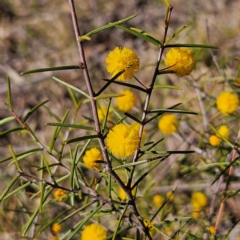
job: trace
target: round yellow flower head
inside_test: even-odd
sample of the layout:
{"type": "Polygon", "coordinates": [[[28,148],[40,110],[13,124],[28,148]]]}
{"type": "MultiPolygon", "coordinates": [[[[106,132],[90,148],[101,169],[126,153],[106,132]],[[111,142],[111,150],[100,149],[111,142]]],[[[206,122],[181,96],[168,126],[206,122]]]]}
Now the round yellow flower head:
{"type": "Polygon", "coordinates": [[[57,234],[61,232],[62,228],[60,224],[56,223],[55,222],[52,226],[52,232],[55,234],[57,234]]]}
{"type": "Polygon", "coordinates": [[[234,112],[238,107],[239,103],[239,99],[237,95],[233,93],[229,92],[222,92],[218,97],[216,103],[217,103],[217,107],[220,112],[225,115],[228,115],[234,112]]]}
{"type": "Polygon", "coordinates": [[[212,235],[215,235],[216,234],[216,230],[215,226],[209,226],[209,230],[212,235]]]}
{"type": "Polygon", "coordinates": [[[153,202],[158,208],[161,207],[164,201],[164,197],[160,195],[155,195],[153,198],[153,202]]]}
{"type": "Polygon", "coordinates": [[[173,191],[169,191],[166,193],[166,197],[168,197],[170,196],[171,197],[167,200],[169,201],[173,201],[175,196],[174,195],[172,192],[173,191]]]}
{"type": "MultiPolygon", "coordinates": [[[[99,120],[100,121],[104,120],[105,117],[107,112],[107,108],[102,106],[99,106],[97,111],[99,120]]],[[[111,115],[112,111],[113,110],[109,109],[107,120],[110,120],[111,119],[111,115]]]]}
{"type": "Polygon", "coordinates": [[[81,240],[105,240],[107,237],[107,233],[103,226],[102,226],[98,224],[93,223],[93,224],[86,226],[86,227],[82,232],[81,240]]]}
{"type": "Polygon", "coordinates": [[[218,136],[214,135],[211,135],[209,138],[209,143],[214,147],[218,146],[221,142],[221,140],[218,136]]]}
{"type": "Polygon", "coordinates": [[[192,217],[198,219],[200,217],[200,213],[199,210],[195,210],[195,208],[192,213],[192,217]]]}
{"type": "Polygon", "coordinates": [[[108,149],[117,157],[119,157],[123,159],[133,154],[137,149],[139,147],[140,139],[138,135],[138,131],[132,126],[121,123],[112,128],[108,133],[106,140],[106,144],[108,149]]]}
{"type": "Polygon", "coordinates": [[[207,198],[205,194],[201,192],[196,192],[192,194],[191,199],[191,203],[194,209],[196,210],[200,210],[205,207],[207,206],[208,202],[207,198]]]}
{"type": "Polygon", "coordinates": [[[158,123],[158,126],[161,132],[165,134],[171,134],[177,131],[179,122],[178,121],[175,115],[173,114],[166,114],[164,115],[160,118],[160,119],[158,123]]]}
{"type": "Polygon", "coordinates": [[[191,50],[184,48],[171,48],[166,54],[165,64],[170,68],[167,70],[171,70],[174,71],[176,75],[182,77],[187,75],[190,74],[193,69],[195,65],[195,63],[193,55],[191,50]]]}
{"type": "Polygon", "coordinates": [[[51,240],[59,240],[61,239],[57,236],[53,236],[53,237],[49,239],[51,240]]]}
{"type": "Polygon", "coordinates": [[[118,97],[117,96],[116,101],[118,109],[125,112],[129,111],[135,106],[136,102],[136,95],[130,90],[123,90],[125,91],[121,91],[120,94],[124,94],[126,96],[118,97]]]}
{"type": "Polygon", "coordinates": [[[101,164],[99,163],[94,162],[97,160],[103,160],[103,157],[100,151],[96,148],[92,148],[89,150],[87,150],[83,158],[83,161],[88,168],[93,168],[91,169],[98,168],[98,170],[101,166],[101,164]]]}
{"type": "Polygon", "coordinates": [[[66,200],[67,196],[65,191],[62,189],[57,189],[54,193],[54,197],[58,202],[62,202],[66,200]]]}
{"type": "Polygon", "coordinates": [[[106,59],[107,69],[108,73],[109,73],[113,76],[124,70],[124,71],[118,78],[119,81],[124,81],[133,77],[133,76],[139,69],[139,59],[138,57],[133,50],[130,49],[125,47],[121,48],[119,47],[115,47],[114,50],[109,53],[106,59]]]}
{"type": "Polygon", "coordinates": [[[229,135],[230,133],[229,128],[225,125],[221,125],[218,130],[219,137],[225,137],[223,138],[229,139],[229,135]]]}

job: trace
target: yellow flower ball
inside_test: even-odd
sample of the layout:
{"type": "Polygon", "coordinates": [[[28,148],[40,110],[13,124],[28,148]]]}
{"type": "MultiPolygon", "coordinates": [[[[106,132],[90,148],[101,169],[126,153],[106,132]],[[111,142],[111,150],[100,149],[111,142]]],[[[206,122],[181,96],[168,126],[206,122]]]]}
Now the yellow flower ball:
{"type": "Polygon", "coordinates": [[[54,236],[49,239],[51,240],[59,240],[61,239],[57,236],[54,236]]]}
{"type": "Polygon", "coordinates": [[[57,189],[54,193],[54,197],[58,202],[62,202],[66,200],[67,196],[65,191],[62,189],[57,189]]]}
{"type": "Polygon", "coordinates": [[[89,150],[87,150],[83,158],[83,161],[88,168],[93,168],[91,169],[98,168],[98,170],[101,166],[101,164],[99,163],[94,162],[97,160],[103,160],[103,157],[100,151],[96,148],[92,148],[89,150]]]}
{"type": "Polygon", "coordinates": [[[195,66],[195,63],[193,55],[191,50],[184,48],[172,48],[166,53],[166,57],[165,62],[166,66],[170,68],[167,70],[171,70],[174,71],[176,75],[182,77],[187,75],[191,73],[191,72],[195,66]]]}
{"type": "Polygon", "coordinates": [[[118,78],[119,81],[124,81],[133,77],[133,76],[139,69],[139,59],[137,55],[136,55],[134,51],[126,47],[121,48],[117,46],[114,50],[109,53],[106,59],[107,69],[108,73],[109,73],[113,76],[124,70],[124,71],[118,78]]]}
{"type": "Polygon", "coordinates": [[[209,230],[212,235],[215,235],[216,234],[216,230],[215,226],[211,226],[210,225],[209,230]]]}
{"type": "Polygon", "coordinates": [[[163,115],[160,119],[158,123],[158,126],[161,132],[165,134],[171,134],[175,132],[177,132],[178,127],[179,123],[175,115],[173,114],[167,114],[163,115]]]}
{"type": "Polygon", "coordinates": [[[98,224],[93,223],[93,224],[86,226],[86,227],[82,232],[81,240],[105,240],[107,237],[107,233],[103,226],[102,226],[98,224]]]}
{"type": "Polygon", "coordinates": [[[61,232],[62,228],[60,224],[56,223],[55,222],[52,226],[52,232],[55,234],[57,234],[61,232]]]}
{"type": "Polygon", "coordinates": [[[158,208],[161,207],[164,201],[164,197],[160,195],[155,195],[153,198],[153,202],[158,208]]]}
{"type": "Polygon", "coordinates": [[[223,138],[229,139],[229,135],[230,133],[229,128],[225,125],[221,125],[218,130],[219,137],[225,137],[223,138]]]}
{"type": "Polygon", "coordinates": [[[218,146],[221,142],[221,140],[218,136],[214,135],[211,135],[209,138],[209,143],[214,147],[218,146]]]}
{"type": "MultiPolygon", "coordinates": [[[[103,121],[105,117],[107,112],[107,108],[102,106],[98,107],[98,110],[97,110],[99,121],[103,121]]],[[[109,109],[107,120],[110,120],[111,119],[111,115],[112,111],[113,110],[109,109]]]]}
{"type": "Polygon", "coordinates": [[[173,191],[168,191],[166,194],[167,199],[170,195],[170,199],[169,197],[168,201],[173,201],[175,196],[174,195],[172,192],[173,191]]]}
{"type": "Polygon", "coordinates": [[[222,92],[218,97],[216,103],[217,103],[217,107],[220,112],[225,115],[228,115],[234,112],[238,107],[239,103],[239,99],[237,95],[233,93],[229,92],[222,92]]]}
{"type": "Polygon", "coordinates": [[[116,101],[118,109],[125,112],[129,111],[135,106],[136,102],[136,95],[130,90],[123,90],[125,91],[121,91],[120,94],[124,94],[126,96],[118,97],[117,96],[116,101]]]}
{"type": "Polygon", "coordinates": [[[113,153],[116,157],[119,157],[123,159],[133,154],[137,149],[139,147],[140,139],[138,135],[139,134],[137,130],[133,127],[130,125],[128,125],[121,123],[112,128],[108,133],[106,140],[106,144],[109,151],[113,153]]]}
{"type": "Polygon", "coordinates": [[[200,217],[200,213],[199,210],[193,210],[192,215],[192,217],[198,219],[200,217]]]}
{"type": "MultiPolygon", "coordinates": [[[[120,188],[118,194],[120,198],[120,199],[124,201],[128,199],[128,197],[125,192],[122,188],[120,188]]],[[[135,188],[131,191],[133,195],[136,193],[136,188],[135,188]]]]}
{"type": "Polygon", "coordinates": [[[208,202],[208,200],[205,194],[201,192],[196,192],[192,194],[191,199],[191,203],[195,211],[196,210],[200,210],[207,206],[208,202]]]}

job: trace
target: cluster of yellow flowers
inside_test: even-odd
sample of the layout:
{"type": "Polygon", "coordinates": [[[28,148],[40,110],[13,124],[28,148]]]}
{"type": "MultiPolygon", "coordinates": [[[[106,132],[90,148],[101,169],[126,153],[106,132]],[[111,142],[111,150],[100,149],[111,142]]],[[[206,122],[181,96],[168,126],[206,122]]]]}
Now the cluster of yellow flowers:
{"type": "Polygon", "coordinates": [[[66,200],[67,198],[66,192],[62,189],[57,189],[54,193],[54,197],[58,202],[62,202],[66,200]]]}
{"type": "Polygon", "coordinates": [[[193,216],[195,218],[199,218],[200,212],[203,209],[207,206],[208,202],[208,200],[205,194],[201,192],[196,192],[192,194],[191,199],[191,203],[193,207],[192,217],[193,216]]]}
{"type": "Polygon", "coordinates": [[[94,169],[96,169],[94,168],[99,169],[101,167],[101,163],[94,162],[97,160],[103,160],[103,157],[99,149],[95,148],[91,148],[90,150],[87,150],[83,158],[83,162],[85,163],[86,167],[94,169]]]}
{"type": "Polygon", "coordinates": [[[104,227],[98,224],[93,223],[93,224],[86,226],[84,230],[82,232],[81,240],[105,240],[107,237],[107,232],[104,227]]]}
{"type": "Polygon", "coordinates": [[[225,139],[229,139],[229,135],[230,133],[229,128],[225,125],[221,125],[218,130],[217,134],[216,135],[212,135],[209,137],[209,141],[211,145],[215,147],[219,145],[221,143],[222,139],[222,137],[227,138],[225,139]]]}
{"type": "Polygon", "coordinates": [[[163,115],[160,119],[158,123],[158,126],[161,132],[165,134],[174,134],[172,133],[177,132],[178,126],[179,124],[178,120],[174,114],[167,114],[163,115]]]}

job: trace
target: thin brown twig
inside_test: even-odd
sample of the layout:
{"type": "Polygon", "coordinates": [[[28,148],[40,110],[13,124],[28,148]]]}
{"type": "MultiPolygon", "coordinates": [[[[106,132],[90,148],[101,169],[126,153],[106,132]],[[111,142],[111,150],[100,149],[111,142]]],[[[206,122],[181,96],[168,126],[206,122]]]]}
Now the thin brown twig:
{"type": "Polygon", "coordinates": [[[104,141],[104,137],[101,131],[97,111],[96,101],[95,96],[90,79],[90,78],[85,57],[82,42],[77,41],[81,35],[80,34],[79,26],[78,25],[74,2],[73,0],[69,0],[69,4],[72,18],[73,25],[76,39],[80,58],[80,61],[84,67],[83,71],[85,80],[90,97],[90,101],[91,103],[96,132],[98,136],[99,145],[100,145],[102,151],[103,157],[106,163],[105,167],[108,172],[111,176],[124,191],[127,195],[129,199],[129,205],[137,219],[140,224],[140,229],[145,233],[147,237],[151,240],[152,238],[149,232],[149,230],[144,224],[143,218],[140,215],[137,208],[135,203],[134,198],[131,192],[131,188],[125,185],[121,179],[119,177],[112,169],[111,163],[109,159],[106,147],[104,141]]]}

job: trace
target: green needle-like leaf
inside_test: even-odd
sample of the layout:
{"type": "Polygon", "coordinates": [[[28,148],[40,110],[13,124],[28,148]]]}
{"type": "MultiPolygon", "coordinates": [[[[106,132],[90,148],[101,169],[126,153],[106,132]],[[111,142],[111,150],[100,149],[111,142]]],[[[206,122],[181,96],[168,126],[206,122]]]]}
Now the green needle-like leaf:
{"type": "Polygon", "coordinates": [[[157,89],[170,89],[183,90],[181,88],[176,86],[170,85],[154,85],[154,87],[152,88],[157,89]]]}
{"type": "Polygon", "coordinates": [[[165,48],[169,48],[180,47],[184,47],[199,48],[207,48],[214,49],[218,49],[218,47],[210,45],[196,44],[169,44],[165,46],[165,48]]]}
{"type": "Polygon", "coordinates": [[[71,139],[65,142],[65,144],[70,144],[70,143],[82,141],[95,138],[98,138],[98,135],[88,135],[90,136],[85,136],[71,139]]]}
{"type": "Polygon", "coordinates": [[[0,120],[0,125],[3,125],[8,122],[15,120],[15,117],[13,116],[9,117],[8,117],[0,120]]]}
{"type": "Polygon", "coordinates": [[[93,35],[97,33],[105,30],[115,26],[119,24],[121,24],[134,18],[138,15],[136,14],[131,16],[130,16],[121,20],[111,23],[110,23],[106,25],[96,29],[78,38],[80,39],[78,39],[79,41],[86,40],[85,38],[87,37],[91,37],[93,35]]]}
{"type": "Polygon", "coordinates": [[[55,67],[47,68],[43,68],[31,70],[24,72],[21,73],[21,75],[25,75],[33,73],[45,72],[52,71],[67,70],[79,69],[83,69],[83,67],[81,67],[78,65],[72,65],[70,66],[63,66],[55,67]]]}
{"type": "Polygon", "coordinates": [[[178,113],[189,114],[198,115],[198,113],[190,111],[183,110],[167,109],[152,109],[154,110],[149,110],[148,113],[167,113],[165,112],[172,113],[178,113]]]}
{"type": "Polygon", "coordinates": [[[159,47],[163,44],[161,42],[153,37],[147,33],[141,30],[139,30],[135,28],[127,28],[120,25],[116,25],[115,27],[119,28],[127,32],[144,40],[153,44],[158,47],[159,47]]]}
{"type": "Polygon", "coordinates": [[[63,81],[55,77],[52,77],[52,79],[70,88],[78,92],[88,98],[90,98],[90,96],[88,94],[81,90],[63,81]]]}
{"type": "Polygon", "coordinates": [[[8,88],[7,95],[8,102],[8,106],[11,111],[13,110],[12,103],[11,88],[11,84],[10,79],[11,78],[7,77],[7,84],[8,88]]]}
{"type": "Polygon", "coordinates": [[[34,112],[38,110],[38,108],[39,108],[43,105],[49,101],[50,100],[45,100],[45,101],[37,105],[29,111],[23,119],[23,122],[27,121],[27,120],[34,112]]]}
{"type": "Polygon", "coordinates": [[[55,126],[67,128],[71,128],[82,129],[94,131],[96,130],[92,127],[82,125],[74,124],[58,123],[45,123],[45,125],[50,126],[55,126]]]}

